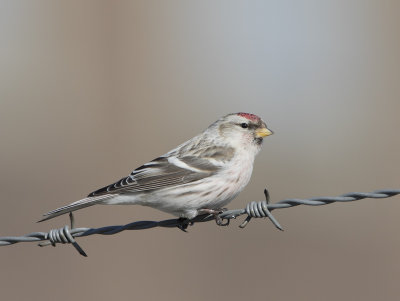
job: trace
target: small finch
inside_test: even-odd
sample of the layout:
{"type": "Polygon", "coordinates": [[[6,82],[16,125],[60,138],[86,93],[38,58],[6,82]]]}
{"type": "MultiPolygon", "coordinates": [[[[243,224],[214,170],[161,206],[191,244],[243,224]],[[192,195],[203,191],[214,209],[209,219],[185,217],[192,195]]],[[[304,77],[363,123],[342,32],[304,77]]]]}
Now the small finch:
{"type": "Polygon", "coordinates": [[[206,213],[214,214],[218,212],[238,195],[249,182],[252,172],[255,155],[260,151],[263,138],[272,134],[262,119],[254,114],[244,113],[234,113],[225,116],[213,123],[202,133],[196,136],[167,153],[137,168],[128,176],[110,185],[104,187],[91,193],[85,198],[65,206],[46,213],[41,221],[47,220],[60,215],[97,204],[136,204],[155,208],[182,218],[192,219],[199,214],[206,213]]]}

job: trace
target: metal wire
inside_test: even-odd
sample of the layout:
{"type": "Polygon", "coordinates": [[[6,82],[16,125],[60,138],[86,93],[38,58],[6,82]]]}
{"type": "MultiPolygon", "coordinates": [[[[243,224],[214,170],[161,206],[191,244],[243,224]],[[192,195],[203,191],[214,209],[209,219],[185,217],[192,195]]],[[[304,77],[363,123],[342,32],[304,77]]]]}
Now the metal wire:
{"type": "Polygon", "coordinates": [[[244,209],[230,210],[225,210],[216,216],[210,215],[200,215],[191,220],[183,219],[171,219],[160,221],[138,221],[123,225],[110,226],[98,228],[74,228],[74,217],[70,212],[71,230],[67,225],[59,229],[53,229],[48,232],[35,232],[22,236],[12,236],[0,237],[0,246],[4,246],[22,242],[29,242],[46,241],[39,244],[39,246],[45,246],[49,245],[56,246],[57,243],[67,244],[72,244],[81,255],[87,256],[81,247],[77,243],[74,238],[87,236],[96,234],[111,235],[127,230],[143,230],[157,227],[172,228],[178,228],[185,232],[189,225],[201,222],[207,222],[211,220],[216,220],[217,224],[223,226],[229,225],[230,220],[242,215],[247,215],[246,219],[239,227],[243,228],[249,223],[252,218],[263,218],[268,217],[277,229],[284,230],[270,212],[276,209],[281,209],[293,207],[300,205],[317,206],[325,205],[336,202],[350,202],[367,198],[388,198],[400,194],[400,189],[388,189],[386,190],[377,190],[370,193],[364,193],[354,192],[335,197],[319,197],[307,199],[286,199],[273,204],[269,204],[269,194],[267,190],[264,190],[266,200],[257,202],[250,202],[244,209]]]}

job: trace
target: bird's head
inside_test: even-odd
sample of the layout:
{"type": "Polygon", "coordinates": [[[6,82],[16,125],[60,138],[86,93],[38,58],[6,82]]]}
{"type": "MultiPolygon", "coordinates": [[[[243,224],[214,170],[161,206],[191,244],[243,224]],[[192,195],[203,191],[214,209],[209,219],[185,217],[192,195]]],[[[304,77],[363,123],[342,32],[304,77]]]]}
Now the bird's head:
{"type": "Polygon", "coordinates": [[[263,138],[273,134],[271,130],[267,128],[266,124],[261,118],[256,115],[248,113],[235,113],[224,116],[220,119],[214,124],[217,128],[220,134],[226,142],[237,147],[244,148],[250,147],[254,147],[259,150],[263,141],[263,138]]]}

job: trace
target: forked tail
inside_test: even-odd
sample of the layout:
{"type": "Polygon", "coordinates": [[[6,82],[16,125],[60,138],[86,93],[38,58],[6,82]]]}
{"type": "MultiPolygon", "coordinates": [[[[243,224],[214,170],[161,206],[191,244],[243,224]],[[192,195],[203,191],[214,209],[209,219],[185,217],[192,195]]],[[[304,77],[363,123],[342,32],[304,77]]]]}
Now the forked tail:
{"type": "Polygon", "coordinates": [[[92,197],[88,197],[72,203],[68,205],[59,208],[51,211],[45,214],[44,213],[44,218],[38,221],[39,222],[45,221],[64,214],[100,203],[105,200],[109,199],[115,196],[116,195],[110,194],[105,194],[107,195],[103,195],[92,197]]]}

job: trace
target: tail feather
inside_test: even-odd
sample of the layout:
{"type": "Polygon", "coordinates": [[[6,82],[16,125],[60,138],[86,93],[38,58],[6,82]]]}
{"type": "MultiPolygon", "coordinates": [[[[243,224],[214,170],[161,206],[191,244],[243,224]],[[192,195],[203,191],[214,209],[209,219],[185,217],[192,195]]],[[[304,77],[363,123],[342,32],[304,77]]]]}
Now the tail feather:
{"type": "Polygon", "coordinates": [[[38,221],[38,222],[42,222],[53,218],[73,211],[94,205],[100,203],[105,200],[109,199],[115,196],[116,195],[109,194],[105,194],[107,195],[103,195],[94,197],[88,197],[77,201],[65,206],[56,209],[48,212],[49,213],[44,214],[44,218],[38,221]]]}

